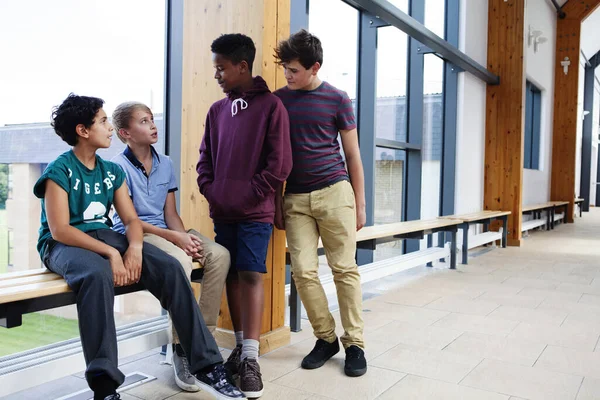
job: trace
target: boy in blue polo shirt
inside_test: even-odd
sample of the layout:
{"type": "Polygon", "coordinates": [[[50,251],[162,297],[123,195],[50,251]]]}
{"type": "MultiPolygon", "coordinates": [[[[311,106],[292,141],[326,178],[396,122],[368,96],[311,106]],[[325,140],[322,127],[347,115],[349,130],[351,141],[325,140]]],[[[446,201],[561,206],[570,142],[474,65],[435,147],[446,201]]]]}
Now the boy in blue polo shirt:
{"type": "MultiPolygon", "coordinates": [[[[199,305],[206,324],[211,334],[216,328],[222,294],[230,264],[229,252],[223,247],[193,230],[186,231],[176,208],[175,192],[178,188],[170,157],[157,153],[153,146],[158,141],[158,133],[151,110],[144,104],[136,102],[127,102],[119,105],[113,112],[113,122],[118,136],[127,146],[123,153],[116,156],[112,161],[120,165],[125,171],[130,196],[141,222],[144,233],[144,242],[152,244],[178,260],[186,272],[186,276],[190,278],[193,259],[200,261],[204,268],[204,275],[199,305]]],[[[176,384],[183,390],[195,392],[199,389],[189,371],[187,361],[176,331],[173,326],[173,365],[176,384]]],[[[115,231],[124,233],[125,229],[118,215],[115,215],[115,231]]]]}

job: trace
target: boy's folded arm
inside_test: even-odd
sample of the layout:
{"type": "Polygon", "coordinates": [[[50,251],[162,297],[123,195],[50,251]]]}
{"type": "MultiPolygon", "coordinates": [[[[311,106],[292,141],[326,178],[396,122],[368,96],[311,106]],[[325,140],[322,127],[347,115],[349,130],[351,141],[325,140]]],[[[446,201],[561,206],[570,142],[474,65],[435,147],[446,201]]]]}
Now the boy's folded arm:
{"type": "Polygon", "coordinates": [[[287,111],[279,101],[272,114],[268,132],[265,141],[265,145],[270,150],[267,157],[266,167],[252,178],[252,183],[257,191],[259,196],[264,197],[274,193],[276,189],[280,187],[289,175],[292,169],[292,154],[290,136],[289,120],[287,111]]]}
{"type": "Polygon", "coordinates": [[[95,239],[78,229],[70,225],[69,220],[70,216],[69,211],[68,195],[66,191],[55,182],[48,178],[45,185],[44,203],[49,227],[53,239],[66,245],[86,249],[94,252],[108,258],[119,254],[115,248],[95,239]]]}

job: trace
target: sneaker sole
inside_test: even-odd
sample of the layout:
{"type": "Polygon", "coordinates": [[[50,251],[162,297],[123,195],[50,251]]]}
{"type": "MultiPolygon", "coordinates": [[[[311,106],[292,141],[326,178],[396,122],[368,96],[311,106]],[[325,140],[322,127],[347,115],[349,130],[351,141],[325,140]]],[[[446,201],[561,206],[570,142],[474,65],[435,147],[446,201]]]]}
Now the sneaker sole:
{"type": "Polygon", "coordinates": [[[188,384],[179,379],[176,372],[175,368],[175,364],[173,362],[173,368],[175,381],[178,387],[183,390],[189,392],[198,392],[200,389],[197,385],[193,384],[188,384]]]}
{"type": "Polygon", "coordinates": [[[198,380],[196,380],[197,384],[203,392],[206,392],[211,394],[218,400],[233,400],[231,399],[240,400],[247,400],[247,397],[232,397],[226,396],[219,392],[209,385],[205,383],[198,380]]]}
{"type": "Polygon", "coordinates": [[[263,390],[253,392],[245,391],[243,391],[244,395],[249,399],[253,399],[261,397],[263,395],[264,389],[261,389],[263,390]]]}
{"type": "Polygon", "coordinates": [[[345,367],[344,371],[347,376],[352,377],[359,377],[363,375],[367,372],[367,367],[364,368],[355,370],[346,369],[345,367]]]}

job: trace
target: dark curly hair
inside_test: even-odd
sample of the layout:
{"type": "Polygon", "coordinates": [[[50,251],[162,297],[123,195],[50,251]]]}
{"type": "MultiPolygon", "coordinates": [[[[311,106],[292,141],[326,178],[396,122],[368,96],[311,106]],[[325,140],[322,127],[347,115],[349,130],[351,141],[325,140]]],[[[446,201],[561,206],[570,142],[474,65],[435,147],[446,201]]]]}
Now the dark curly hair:
{"type": "Polygon", "coordinates": [[[239,33],[237,34],[223,34],[212,42],[211,47],[212,53],[219,54],[231,61],[235,66],[243,61],[246,61],[249,67],[250,72],[252,72],[253,65],[256,53],[256,49],[254,43],[250,37],[239,33]]]}
{"type": "Polygon", "coordinates": [[[292,34],[288,39],[280,42],[275,50],[275,57],[278,64],[288,63],[297,60],[304,68],[308,69],[318,62],[322,67],[323,63],[323,51],[320,40],[315,36],[303,29],[296,33],[292,34]]]}
{"type": "Polygon", "coordinates": [[[95,116],[102,107],[104,103],[102,99],[93,97],[81,96],[70,93],[68,97],[58,106],[53,108],[51,126],[53,127],[57,135],[68,144],[74,146],[77,144],[79,136],[76,131],[77,125],[82,124],[88,129],[93,125],[95,116]]]}

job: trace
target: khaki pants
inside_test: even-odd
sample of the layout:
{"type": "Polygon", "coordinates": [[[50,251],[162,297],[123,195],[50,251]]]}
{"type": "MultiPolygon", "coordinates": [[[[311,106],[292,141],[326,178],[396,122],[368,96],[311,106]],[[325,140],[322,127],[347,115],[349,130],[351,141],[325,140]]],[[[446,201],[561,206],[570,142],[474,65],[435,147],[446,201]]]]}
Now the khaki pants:
{"type": "Polygon", "coordinates": [[[332,271],[337,294],[344,333],[340,340],[345,348],[354,345],[364,349],[362,310],[362,295],[360,277],[355,259],[356,247],[356,217],[354,192],[349,181],[341,181],[329,187],[306,194],[285,194],[284,207],[287,241],[291,259],[291,270],[298,292],[306,310],[316,337],[331,343],[336,339],[335,322],[329,310],[326,296],[318,276],[319,263],[317,251],[319,236],[322,240],[328,263],[332,271]]]}
{"type": "MultiPolygon", "coordinates": [[[[215,330],[220,309],[221,300],[226,278],[230,267],[230,256],[228,251],[223,247],[194,230],[187,231],[203,240],[204,252],[206,259],[204,265],[204,274],[203,278],[199,304],[200,309],[207,327],[212,334],[215,330]]],[[[191,276],[192,266],[193,260],[183,250],[167,240],[159,236],[152,234],[144,234],[144,241],[157,247],[178,260],[184,269],[189,280],[191,276]]],[[[179,343],[179,339],[175,329],[173,326],[173,343],[179,343]]]]}

